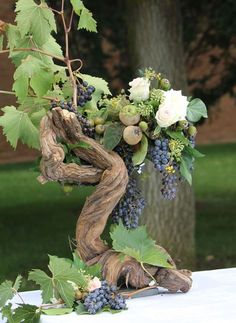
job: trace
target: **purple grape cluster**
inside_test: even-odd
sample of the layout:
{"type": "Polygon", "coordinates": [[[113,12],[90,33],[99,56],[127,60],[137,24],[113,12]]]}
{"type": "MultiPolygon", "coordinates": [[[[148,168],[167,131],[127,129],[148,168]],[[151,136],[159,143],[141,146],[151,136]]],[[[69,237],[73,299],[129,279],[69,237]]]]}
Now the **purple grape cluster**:
{"type": "Polygon", "coordinates": [[[113,309],[117,310],[121,310],[126,308],[126,303],[124,297],[120,294],[118,292],[116,287],[111,285],[109,285],[107,281],[102,281],[101,286],[100,288],[96,289],[88,294],[88,295],[84,300],[84,305],[87,311],[91,314],[95,314],[103,308],[107,306],[113,309]]]}
{"type": "Polygon", "coordinates": [[[155,168],[160,171],[161,175],[161,180],[162,184],[161,191],[163,198],[170,200],[176,198],[176,189],[178,181],[178,175],[177,177],[178,169],[178,165],[171,160],[171,155],[169,147],[169,139],[165,138],[161,139],[155,140],[154,145],[150,147],[149,152],[152,161],[155,168]]]}
{"type": "Polygon", "coordinates": [[[75,112],[75,110],[74,110],[72,102],[70,101],[66,102],[68,101],[61,101],[59,102],[55,101],[51,101],[51,105],[50,109],[56,108],[57,107],[61,107],[61,109],[65,109],[71,112],[75,112]]]}
{"type": "Polygon", "coordinates": [[[80,123],[80,124],[82,128],[83,133],[87,136],[91,138],[94,138],[95,136],[95,128],[90,125],[90,123],[87,118],[86,118],[79,113],[76,113],[77,118],[80,123]]]}
{"type": "Polygon", "coordinates": [[[87,102],[92,100],[92,95],[95,91],[95,87],[90,85],[85,81],[83,81],[82,84],[78,84],[78,98],[77,102],[78,106],[83,107],[87,102]]]}
{"type": "Polygon", "coordinates": [[[115,208],[112,213],[112,218],[113,222],[118,224],[121,219],[123,223],[126,228],[131,229],[137,228],[139,223],[139,219],[145,206],[145,201],[137,184],[137,180],[133,178],[130,178],[124,195],[115,208]]]}

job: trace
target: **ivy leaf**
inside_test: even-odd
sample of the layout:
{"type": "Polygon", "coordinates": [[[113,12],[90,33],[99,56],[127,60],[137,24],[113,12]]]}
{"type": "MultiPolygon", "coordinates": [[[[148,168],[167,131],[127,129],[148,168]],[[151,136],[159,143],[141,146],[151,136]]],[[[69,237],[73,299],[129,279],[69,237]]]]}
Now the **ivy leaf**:
{"type": "Polygon", "coordinates": [[[44,303],[48,303],[50,300],[54,295],[54,288],[52,278],[47,275],[46,273],[39,269],[33,269],[29,274],[28,279],[31,280],[32,280],[37,283],[36,284],[40,285],[40,287],[42,291],[42,298],[44,303]]]}
{"type": "Polygon", "coordinates": [[[172,268],[168,261],[168,254],[155,244],[153,240],[148,237],[145,226],[141,226],[136,229],[131,230],[127,230],[121,222],[117,225],[116,225],[111,233],[111,237],[113,241],[113,249],[118,252],[120,252],[128,256],[135,258],[139,262],[161,267],[172,268]]]}
{"type": "Polygon", "coordinates": [[[13,316],[14,322],[19,323],[17,322],[34,323],[39,323],[40,319],[41,311],[41,309],[36,306],[27,304],[19,304],[19,308],[18,306],[14,311],[14,315],[13,316]]]}
{"type": "Polygon", "coordinates": [[[8,305],[4,306],[1,310],[2,317],[7,319],[7,323],[16,323],[16,321],[14,319],[13,314],[12,305],[10,302],[8,305]]]}
{"type": "Polygon", "coordinates": [[[207,110],[206,106],[203,101],[197,98],[196,98],[189,102],[187,110],[187,119],[192,122],[196,122],[200,120],[202,116],[203,117],[206,118],[208,117],[207,110]]]}
{"type": "Polygon", "coordinates": [[[0,126],[2,126],[4,135],[6,135],[8,141],[9,141],[13,148],[16,148],[19,139],[30,147],[34,148],[39,149],[39,131],[31,121],[29,116],[26,112],[17,110],[14,106],[8,106],[2,109],[4,115],[0,117],[0,126]]]}
{"type": "Polygon", "coordinates": [[[190,146],[186,146],[183,151],[184,152],[185,152],[191,156],[197,158],[201,158],[205,156],[205,155],[200,152],[196,149],[190,146]]]}
{"type": "Polygon", "coordinates": [[[18,0],[16,4],[16,13],[17,11],[16,21],[20,31],[22,37],[28,34],[32,34],[38,45],[40,46],[46,43],[48,40],[52,31],[56,31],[56,25],[54,15],[52,11],[45,2],[41,2],[38,6],[33,0],[18,0]]]}
{"type": "Polygon", "coordinates": [[[94,19],[92,14],[88,9],[84,7],[81,11],[80,19],[79,22],[78,26],[78,30],[82,29],[86,29],[88,31],[93,32],[97,32],[97,23],[95,19],[94,19]]]}
{"type": "Polygon", "coordinates": [[[192,185],[192,175],[190,169],[190,168],[192,164],[192,158],[191,156],[183,155],[180,162],[180,172],[183,177],[187,180],[190,185],[192,185]]]}
{"type": "Polygon", "coordinates": [[[166,134],[173,139],[178,140],[180,140],[183,144],[188,145],[189,145],[189,142],[187,138],[186,138],[182,132],[183,131],[172,131],[167,129],[166,131],[165,129],[166,134]]]}
{"type": "Polygon", "coordinates": [[[75,12],[80,18],[78,26],[78,30],[81,29],[85,29],[88,31],[93,32],[97,32],[97,23],[93,17],[92,13],[86,8],[81,0],[70,0],[71,3],[75,12]]]}
{"type": "Polygon", "coordinates": [[[106,149],[113,150],[119,143],[122,137],[123,131],[123,125],[122,127],[119,123],[115,123],[110,125],[106,128],[106,129],[104,133],[103,144],[106,149]]]}
{"type": "Polygon", "coordinates": [[[5,280],[0,286],[0,307],[1,307],[5,306],[6,302],[14,297],[15,294],[18,290],[20,286],[22,277],[19,275],[14,283],[14,285],[12,281],[5,280]]]}
{"type": "Polygon", "coordinates": [[[139,149],[135,152],[132,158],[132,161],[134,166],[142,164],[146,157],[148,149],[148,141],[147,137],[143,134],[141,142],[139,149]]]}
{"type": "Polygon", "coordinates": [[[52,308],[48,309],[42,310],[43,314],[50,315],[63,315],[72,313],[73,309],[74,308],[52,308]]]}

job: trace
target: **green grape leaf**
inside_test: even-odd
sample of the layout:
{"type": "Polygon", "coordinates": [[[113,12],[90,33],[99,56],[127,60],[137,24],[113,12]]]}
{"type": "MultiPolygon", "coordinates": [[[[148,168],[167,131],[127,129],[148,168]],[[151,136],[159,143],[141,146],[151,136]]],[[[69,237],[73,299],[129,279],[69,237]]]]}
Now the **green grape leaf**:
{"type": "Polygon", "coordinates": [[[12,307],[12,305],[10,302],[8,305],[4,306],[1,310],[2,317],[7,319],[7,323],[17,323],[14,319],[12,307]]]}
{"type": "Polygon", "coordinates": [[[79,270],[85,271],[86,274],[91,276],[94,277],[102,278],[102,273],[101,275],[102,270],[100,269],[102,269],[100,264],[97,264],[89,266],[85,264],[79,256],[75,253],[73,253],[73,258],[75,267],[79,270]]]}
{"type": "Polygon", "coordinates": [[[97,23],[93,17],[92,13],[86,8],[81,0],[70,0],[71,3],[75,12],[80,18],[78,26],[78,30],[81,29],[85,29],[88,31],[93,32],[97,32],[97,23]]]}
{"type": "Polygon", "coordinates": [[[200,152],[196,149],[190,146],[185,146],[184,150],[182,151],[185,152],[193,157],[197,158],[201,158],[205,156],[205,155],[200,152]]]}
{"type": "Polygon", "coordinates": [[[39,98],[40,97],[47,93],[47,91],[51,89],[52,84],[54,80],[54,76],[52,70],[48,69],[44,63],[38,59],[32,56],[28,56],[16,70],[14,74],[14,78],[15,82],[13,86],[13,90],[15,90],[17,96],[20,101],[24,100],[28,94],[28,90],[29,84],[39,98]]]}
{"type": "Polygon", "coordinates": [[[78,26],[78,30],[82,29],[86,29],[88,31],[93,32],[97,32],[97,23],[95,19],[94,19],[92,14],[88,9],[84,7],[81,11],[80,19],[79,22],[78,26]]]}
{"type": "Polygon", "coordinates": [[[29,273],[28,279],[33,281],[37,284],[41,286],[40,287],[42,291],[42,298],[44,303],[46,303],[50,302],[50,299],[53,298],[54,294],[54,287],[53,283],[52,278],[47,275],[46,273],[39,269],[35,269],[30,272],[29,273]]]}
{"type": "Polygon", "coordinates": [[[14,315],[13,316],[14,322],[19,323],[17,322],[32,323],[39,323],[41,314],[41,309],[36,306],[27,304],[19,304],[19,308],[18,306],[14,311],[14,315]]]}
{"type": "MultiPolygon", "coordinates": [[[[63,54],[61,46],[57,43],[56,39],[51,35],[50,36],[47,42],[43,44],[42,49],[44,51],[56,56],[63,58],[63,54]]],[[[44,55],[40,54],[42,58],[42,56],[44,55]]]]}
{"type": "Polygon", "coordinates": [[[39,149],[39,131],[31,121],[29,116],[26,112],[17,110],[14,106],[8,106],[2,109],[4,115],[0,117],[0,126],[2,126],[4,135],[6,135],[8,141],[9,141],[13,148],[16,148],[19,139],[30,147],[34,148],[39,149]]]}
{"type": "Polygon", "coordinates": [[[189,145],[189,141],[184,135],[182,132],[183,131],[173,131],[166,129],[165,131],[167,135],[171,138],[176,140],[180,140],[183,144],[188,145],[189,145]]]}
{"type": "Polygon", "coordinates": [[[190,168],[192,165],[192,157],[184,154],[181,159],[180,164],[180,174],[187,180],[190,185],[192,185],[192,175],[190,169],[190,168]]]}
{"type": "Polygon", "coordinates": [[[203,101],[197,98],[195,98],[189,102],[187,109],[187,119],[192,122],[196,122],[200,120],[202,117],[207,118],[208,118],[207,110],[206,106],[203,101]]]}
{"type": "Polygon", "coordinates": [[[4,49],[3,48],[3,44],[4,36],[2,35],[0,35],[0,50],[4,49]]]}
{"type": "Polygon", "coordinates": [[[147,137],[143,134],[141,142],[138,150],[133,154],[132,161],[134,166],[135,166],[139,165],[143,163],[146,157],[148,149],[148,141],[147,137]]]}
{"type": "Polygon", "coordinates": [[[51,309],[46,309],[42,310],[43,314],[50,315],[64,315],[72,313],[73,309],[74,308],[49,308],[51,309]]]}
{"type": "Polygon", "coordinates": [[[104,133],[103,144],[106,149],[113,150],[119,143],[122,138],[123,132],[124,127],[119,123],[116,123],[109,125],[106,129],[104,133]]]}
{"type": "Polygon", "coordinates": [[[40,3],[41,4],[37,4],[32,0],[18,0],[16,4],[16,14],[17,12],[16,21],[18,26],[22,37],[28,34],[32,34],[37,44],[40,46],[46,43],[48,40],[52,31],[56,31],[56,25],[54,15],[51,9],[49,9],[45,1],[40,3]]]}
{"type": "Polygon", "coordinates": [[[148,237],[146,229],[144,226],[141,226],[136,229],[130,230],[126,229],[121,222],[114,227],[111,233],[111,237],[113,241],[112,243],[114,251],[120,252],[128,256],[135,258],[138,262],[166,268],[173,268],[168,261],[169,256],[166,252],[162,250],[159,246],[157,246],[153,240],[148,237]]]}
{"type": "Polygon", "coordinates": [[[0,286],[0,307],[1,307],[5,306],[6,302],[14,297],[15,293],[17,292],[19,288],[21,283],[22,278],[19,274],[16,279],[14,283],[14,285],[12,281],[5,280],[0,286]]]}
{"type": "Polygon", "coordinates": [[[79,301],[78,306],[76,306],[75,311],[77,314],[82,315],[89,314],[89,313],[86,309],[83,303],[81,301],[80,303],[79,301]]]}
{"type": "Polygon", "coordinates": [[[30,118],[33,124],[34,124],[38,129],[42,118],[46,115],[46,111],[44,108],[40,110],[32,113],[30,116],[30,118]]]}

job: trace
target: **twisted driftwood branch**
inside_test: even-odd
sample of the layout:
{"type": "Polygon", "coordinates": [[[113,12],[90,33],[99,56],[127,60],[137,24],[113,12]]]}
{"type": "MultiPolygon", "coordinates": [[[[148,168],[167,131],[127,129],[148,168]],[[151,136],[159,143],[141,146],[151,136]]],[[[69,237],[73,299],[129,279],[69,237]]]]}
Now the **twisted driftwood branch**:
{"type": "MultiPolygon", "coordinates": [[[[109,249],[107,245],[100,238],[111,212],[124,194],[128,180],[127,170],[123,161],[118,154],[107,150],[93,139],[89,138],[83,134],[78,120],[75,114],[59,108],[55,108],[42,119],[40,131],[40,137],[42,153],[41,169],[42,173],[40,180],[41,182],[50,181],[54,181],[87,184],[97,184],[95,192],[87,199],[79,217],[76,228],[76,232],[77,250],[82,259],[89,264],[93,264],[98,262],[102,265],[104,278],[110,282],[116,284],[120,278],[125,278],[126,283],[138,288],[147,286],[154,276],[159,285],[164,287],[174,292],[180,290],[185,292],[190,289],[192,281],[188,272],[175,269],[165,269],[152,266],[148,266],[144,269],[135,259],[127,256],[121,261],[120,254],[109,249]],[[60,143],[61,140],[73,144],[82,141],[89,145],[89,149],[81,147],[74,149],[74,153],[80,158],[92,166],[80,166],[73,163],[64,165],[63,161],[65,156],[64,151],[60,143]]],[[[175,264],[168,254],[170,264],[175,264]]]]}

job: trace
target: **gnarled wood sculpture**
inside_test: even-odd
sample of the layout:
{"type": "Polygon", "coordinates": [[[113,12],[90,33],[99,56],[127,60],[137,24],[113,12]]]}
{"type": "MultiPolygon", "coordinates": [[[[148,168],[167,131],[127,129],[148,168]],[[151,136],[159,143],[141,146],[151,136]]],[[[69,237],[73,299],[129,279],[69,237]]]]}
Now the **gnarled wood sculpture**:
{"type": "MultiPolygon", "coordinates": [[[[41,169],[42,174],[40,177],[40,182],[53,181],[97,185],[95,192],[87,199],[78,220],[76,228],[76,234],[77,250],[82,259],[89,264],[94,264],[98,262],[102,265],[103,275],[106,280],[115,284],[123,277],[127,283],[134,287],[139,288],[147,286],[152,279],[151,275],[155,278],[158,284],[172,292],[180,291],[187,292],[190,288],[192,283],[190,271],[171,269],[167,269],[150,266],[144,268],[134,259],[127,256],[121,262],[119,253],[115,252],[109,248],[100,238],[109,217],[112,211],[125,192],[128,181],[128,174],[124,163],[120,156],[114,152],[106,150],[105,148],[94,140],[84,135],[79,122],[75,114],[59,108],[55,108],[41,120],[40,137],[42,154],[41,169]],[[78,157],[87,162],[90,166],[80,166],[74,163],[68,164],[63,163],[65,155],[61,144],[61,140],[68,143],[74,144],[82,141],[88,144],[90,148],[75,148],[74,152],[78,157]]],[[[175,264],[168,254],[170,264],[175,264]]]]}

